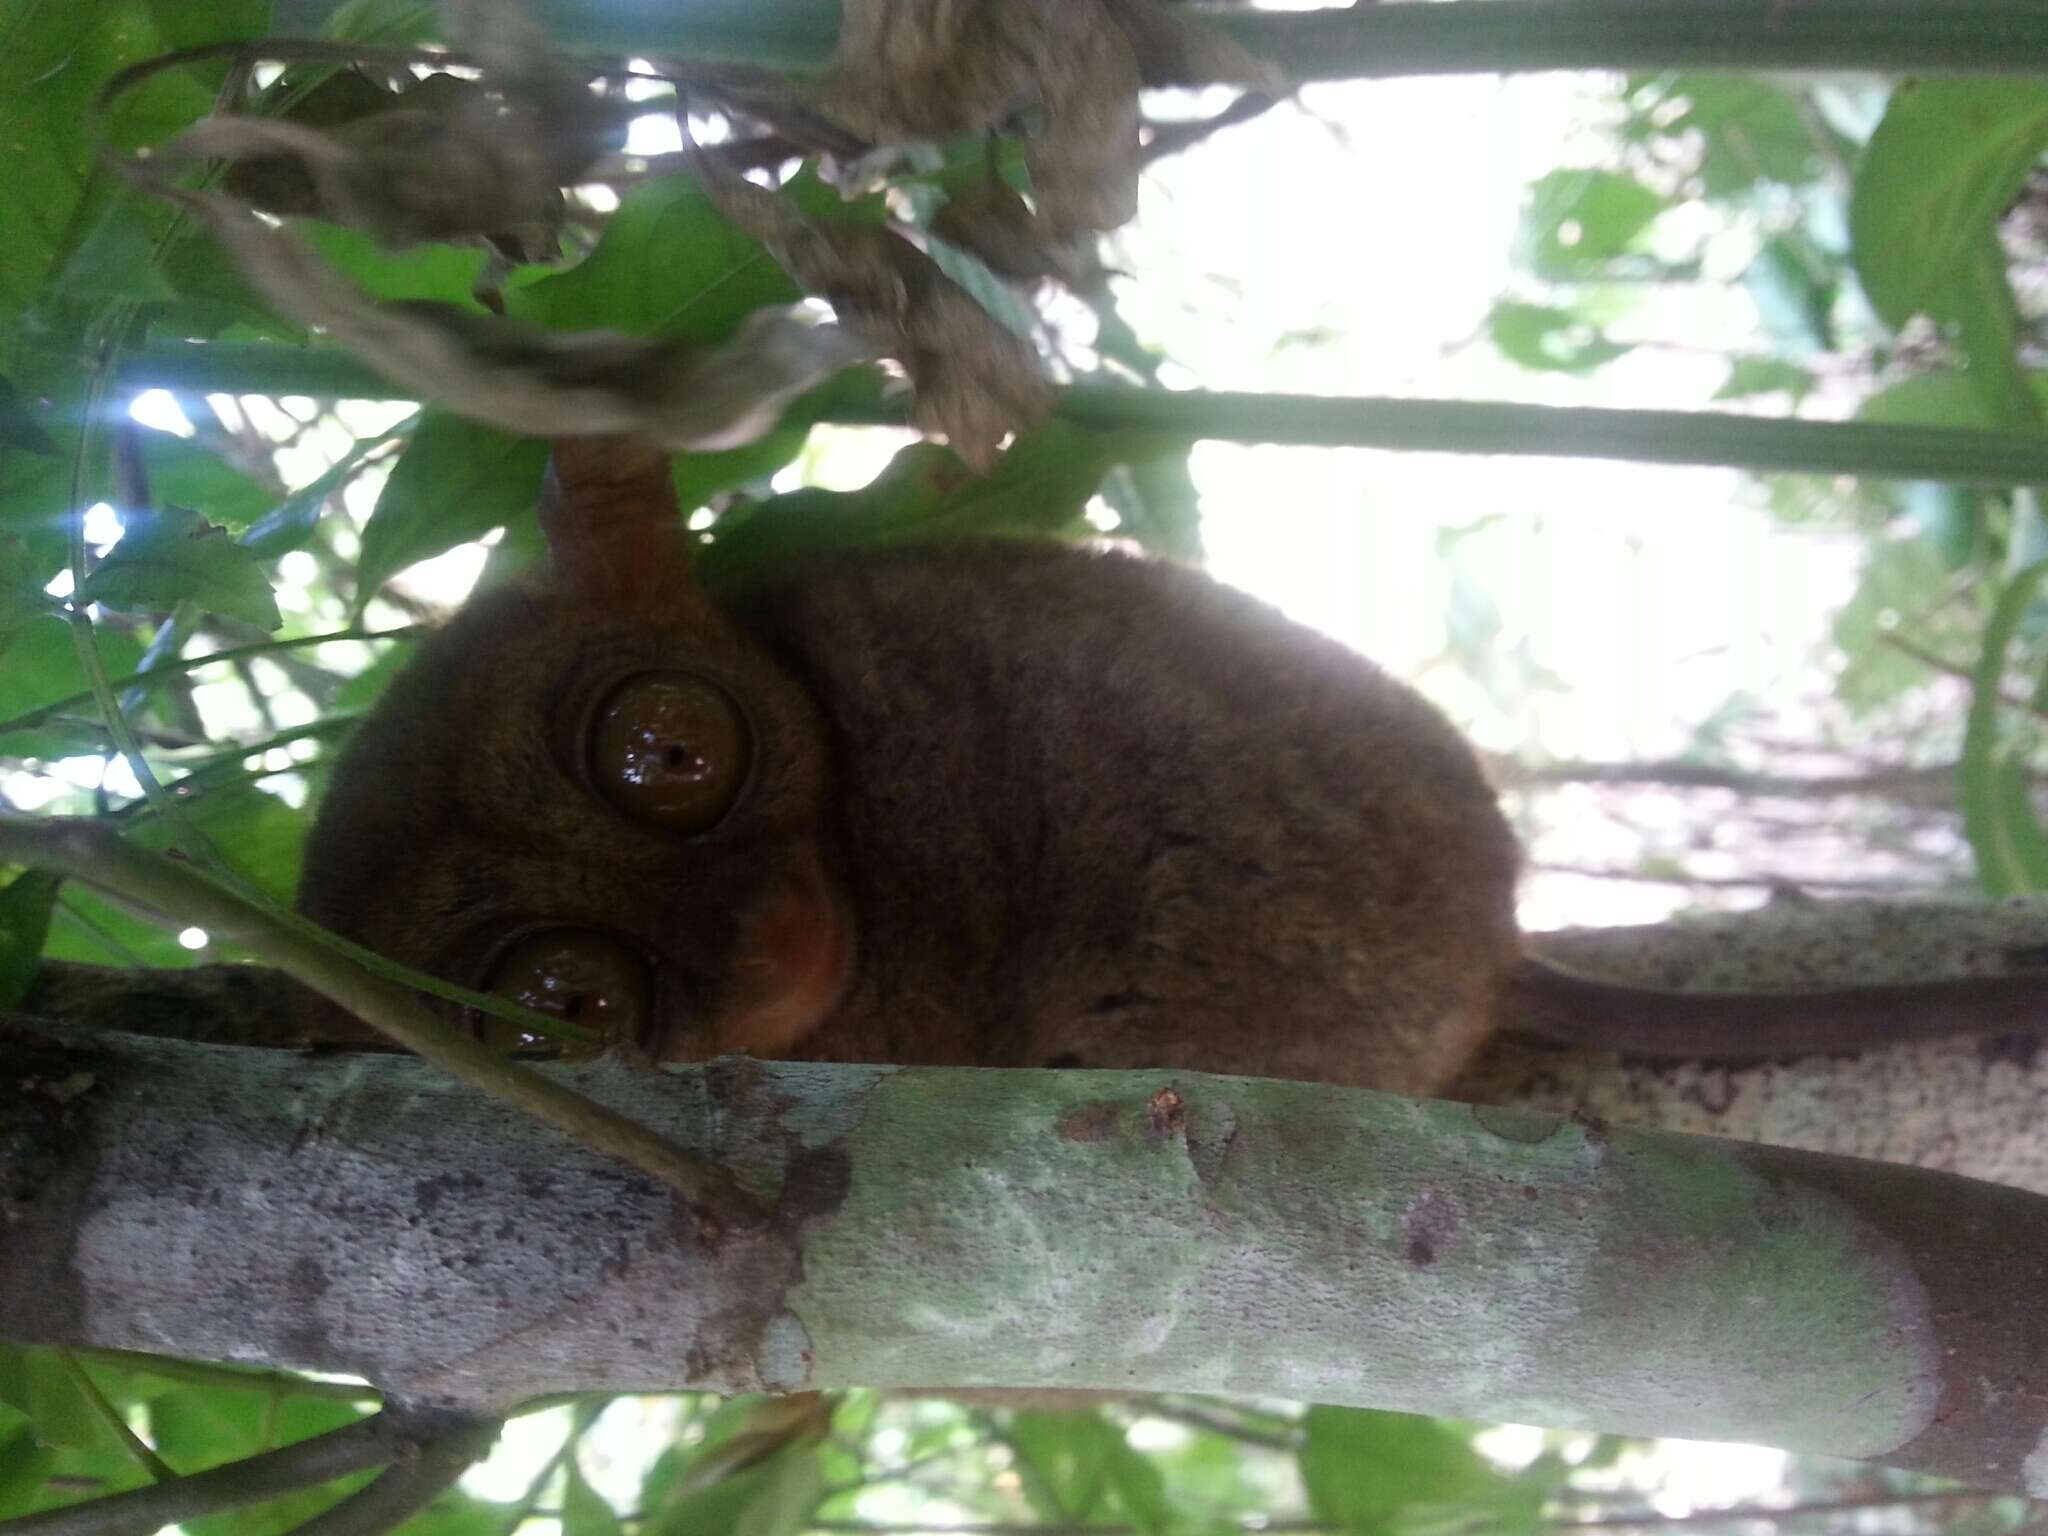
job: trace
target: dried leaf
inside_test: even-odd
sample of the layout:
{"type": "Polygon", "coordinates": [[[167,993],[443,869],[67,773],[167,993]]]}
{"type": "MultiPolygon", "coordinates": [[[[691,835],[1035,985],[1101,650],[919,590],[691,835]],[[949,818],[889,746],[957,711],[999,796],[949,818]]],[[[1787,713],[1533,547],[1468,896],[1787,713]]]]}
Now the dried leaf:
{"type": "Polygon", "coordinates": [[[748,181],[711,157],[695,154],[692,161],[707,196],[736,225],[762,243],[804,288],[829,300],[842,322],[903,363],[916,392],[915,419],[922,429],[944,435],[962,459],[978,470],[988,469],[1003,438],[1040,420],[1050,408],[1050,394],[1032,347],[993,318],[924,254],[898,234],[869,225],[812,224],[788,199],[748,181]]]}
{"type": "Polygon", "coordinates": [[[991,168],[983,178],[955,191],[930,224],[933,234],[978,256],[991,271],[1014,282],[1029,283],[1050,277],[1083,294],[1097,290],[1107,275],[1088,237],[1053,241],[1023,197],[991,168]]]}
{"type": "Polygon", "coordinates": [[[1197,18],[1189,18],[1185,8],[1161,4],[1159,0],[1101,0],[1133,45],[1146,88],[1238,85],[1264,96],[1284,96],[1294,87],[1280,66],[1251,52],[1227,34],[1197,18]]]}
{"type": "Polygon", "coordinates": [[[324,330],[407,392],[480,422],[534,436],[636,433],[673,450],[722,449],[752,441],[773,427],[783,403],[831,373],[874,354],[842,327],[809,324],[794,310],[760,310],[725,344],[709,348],[673,341],[639,339],[608,331],[554,332],[436,304],[372,302],[323,264],[301,239],[220,195],[164,189],[197,213],[259,291],[291,319],[324,330]]]}
{"type": "Polygon", "coordinates": [[[1278,71],[1223,35],[1155,0],[1010,0],[996,6],[958,0],[847,0],[835,67],[805,99],[817,112],[872,144],[990,131],[1031,113],[1039,121],[1025,148],[1047,248],[1082,232],[1115,228],[1135,213],[1140,154],[1138,92],[1142,85],[1235,81],[1275,95],[1287,88],[1278,71]]]}

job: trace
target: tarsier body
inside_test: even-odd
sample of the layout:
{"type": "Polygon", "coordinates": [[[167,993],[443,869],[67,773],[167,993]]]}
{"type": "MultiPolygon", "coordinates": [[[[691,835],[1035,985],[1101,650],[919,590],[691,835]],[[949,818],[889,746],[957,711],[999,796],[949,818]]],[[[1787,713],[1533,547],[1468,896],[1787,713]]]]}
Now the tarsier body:
{"type": "MultiPolygon", "coordinates": [[[[1508,1010],[1567,1036],[1667,1031],[1665,1046],[1783,1023],[1787,1017],[1565,978],[1522,959],[1512,910],[1519,851],[1469,748],[1432,706],[1352,653],[1196,572],[1117,553],[1008,543],[820,556],[713,602],[694,584],[663,476],[589,449],[549,513],[555,584],[480,597],[429,644],[348,748],[310,848],[301,902],[315,918],[398,960],[592,1023],[657,1058],[694,1060],[733,1050],[816,1059],[1000,1066],[1164,1067],[1324,1080],[1411,1094],[1443,1088],[1508,1010]]],[[[1947,1021],[1914,988],[1826,994],[1804,1023],[1844,1039],[1984,1026],[2012,1012],[2021,989],[1991,987],[1947,1021]]]]}

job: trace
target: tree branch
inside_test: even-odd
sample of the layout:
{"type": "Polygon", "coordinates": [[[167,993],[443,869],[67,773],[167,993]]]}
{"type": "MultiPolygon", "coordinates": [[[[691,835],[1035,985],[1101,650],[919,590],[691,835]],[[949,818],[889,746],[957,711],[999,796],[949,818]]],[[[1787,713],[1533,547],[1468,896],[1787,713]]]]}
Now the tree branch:
{"type": "Polygon", "coordinates": [[[294,1529],[290,1536],[383,1536],[428,1507],[487,1451],[499,1428],[494,1422],[485,1429],[473,1425],[462,1432],[408,1449],[370,1483],[294,1529]]]}
{"type": "Polygon", "coordinates": [[[171,860],[137,847],[106,826],[75,818],[35,818],[0,811],[0,858],[84,880],[159,915],[166,926],[199,925],[283,971],[464,1082],[663,1181],[691,1202],[699,1217],[715,1228],[757,1216],[759,1211],[724,1169],[680,1152],[657,1134],[512,1061],[430,1013],[405,989],[363,969],[341,952],[171,860]]]}
{"type": "MultiPolygon", "coordinates": [[[[1743,467],[1763,472],[1804,472],[2003,486],[2048,482],[2048,440],[2036,434],[1882,424],[1773,419],[1725,412],[1634,410],[1420,399],[1357,398],[1142,388],[1091,383],[1054,391],[1058,414],[1094,427],[1138,429],[1220,441],[1481,454],[1517,454],[1743,467]]],[[[393,399],[393,386],[339,349],[208,343],[139,348],[124,358],[123,386],[393,399]]],[[[899,399],[866,411],[847,407],[820,418],[848,424],[903,424],[908,411],[899,399]]]]}
{"type": "Polygon", "coordinates": [[[1460,1417],[1555,1418],[1633,1433],[1733,1438],[1875,1459],[2014,1490],[2048,1426],[2048,1314],[2034,1303],[2048,1246],[2048,1199],[1950,1176],[1496,1109],[1424,1103],[1320,1085],[1163,1073],[899,1069],[737,1060],[654,1074],[604,1062],[542,1070],[777,1195],[775,1220],[705,1243],[658,1185],[589,1150],[540,1137],[514,1113],[399,1055],[309,1056],[68,1031],[21,1021],[0,1025],[1,1333],[32,1343],[174,1350],[360,1374],[399,1394],[495,1412],[545,1392],[649,1389],[788,1392],[962,1385],[1290,1396],[1460,1417]]]}
{"type": "Polygon", "coordinates": [[[149,1536],[160,1528],[206,1517],[374,1468],[426,1445],[451,1438],[466,1448],[474,1443],[476,1421],[445,1415],[421,1417],[385,1411],[311,1438],[208,1471],[1,1523],[3,1536],[149,1536]]]}

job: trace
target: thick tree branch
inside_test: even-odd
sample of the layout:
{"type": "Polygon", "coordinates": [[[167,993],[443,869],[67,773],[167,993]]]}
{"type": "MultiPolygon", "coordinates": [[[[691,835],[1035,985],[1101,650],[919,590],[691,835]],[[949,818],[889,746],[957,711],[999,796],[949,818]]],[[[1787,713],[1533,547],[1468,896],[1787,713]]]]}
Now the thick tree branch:
{"type": "Polygon", "coordinates": [[[0,811],[0,858],[84,880],[153,912],[167,914],[166,926],[195,924],[280,969],[470,1085],[660,1179],[691,1202],[699,1218],[716,1227],[756,1214],[724,1169],[683,1154],[643,1126],[593,1103],[514,1062],[426,1011],[407,990],[362,968],[338,950],[172,861],[126,841],[111,827],[80,819],[34,818],[0,811]]]}
{"type": "Polygon", "coordinates": [[[983,1385],[1257,1394],[1763,1443],[1905,1465],[2017,1490],[2048,1421],[2048,1200],[1936,1173],[1310,1085],[1163,1073],[1009,1072],[733,1062],[656,1074],[601,1062],[546,1071],[775,1197],[775,1220],[708,1245],[654,1182],[588,1150],[537,1136],[519,1116],[400,1055],[319,1057],[56,1030],[24,1021],[0,1027],[1,1333],[34,1342],[176,1351],[354,1372],[398,1392],[493,1411],[542,1393],[662,1387],[725,1391],[983,1385]]]}

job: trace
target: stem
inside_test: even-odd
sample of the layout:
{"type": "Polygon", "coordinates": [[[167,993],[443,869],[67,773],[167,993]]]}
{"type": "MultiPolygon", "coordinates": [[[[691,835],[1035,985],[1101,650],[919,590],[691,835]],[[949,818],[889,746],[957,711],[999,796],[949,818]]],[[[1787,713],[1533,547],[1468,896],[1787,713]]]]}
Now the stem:
{"type": "Polygon", "coordinates": [[[310,924],[290,922],[287,914],[260,907],[181,864],[134,846],[107,827],[82,818],[41,819],[0,812],[0,859],[39,867],[85,881],[155,912],[166,927],[200,925],[319,992],[381,1032],[470,1085],[655,1178],[682,1195],[709,1223],[754,1215],[757,1208],[724,1168],[682,1152],[652,1130],[508,1059],[424,1009],[404,987],[364,969],[310,924]]]}
{"type": "Polygon", "coordinates": [[[393,1461],[377,1478],[320,1514],[293,1528],[289,1536],[386,1536],[423,1511],[451,1487],[479,1459],[489,1445],[472,1434],[425,1446],[412,1456],[393,1461]]]}
{"type": "MultiPolygon", "coordinates": [[[[1918,74],[2038,72],[2048,52],[2048,14],[2032,0],[1973,0],[1968,7],[1936,7],[1914,0],[1523,0],[1470,0],[1417,12],[1390,6],[1353,6],[1285,13],[1188,6],[1186,12],[1201,17],[1304,81],[1463,73],[1512,73],[1568,69],[1860,70],[1918,74]]],[[[823,0],[781,0],[773,6],[714,0],[674,8],[655,0],[544,0],[539,8],[552,34],[588,51],[671,54],[703,62],[740,62],[808,72],[828,66],[837,39],[838,7],[823,0]]]]}
{"type": "MultiPolygon", "coordinates": [[[[254,657],[329,643],[349,641],[365,642],[414,638],[423,632],[419,626],[401,626],[383,630],[344,629],[320,634],[273,640],[220,650],[193,657],[182,657],[143,668],[109,681],[112,688],[123,689],[145,685],[211,665],[233,663],[254,657]]],[[[91,691],[71,694],[0,723],[0,736],[34,727],[94,700],[91,691]]]]}
{"type": "MultiPolygon", "coordinates": [[[[1251,443],[1463,453],[1596,458],[2005,486],[2048,482],[2048,434],[1764,418],[1725,412],[1556,407],[1505,402],[1336,397],[1082,385],[1054,392],[1061,416],[1101,429],[1138,429],[1194,438],[1251,443]]],[[[366,365],[332,351],[259,344],[185,344],[131,352],[126,383],[182,389],[387,399],[401,397],[366,365]]],[[[840,410],[823,419],[848,424],[900,424],[906,417],[900,401],[868,411],[840,410]]],[[[1486,9],[1516,0],[1485,0],[1486,9]]]]}
{"type": "Polygon", "coordinates": [[[65,1373],[103,1424],[131,1458],[156,1484],[174,1481],[177,1475],[146,1442],[140,1438],[87,1373],[74,1352],[68,1349],[57,1349],[56,1355],[65,1373]]]}
{"type": "Polygon", "coordinates": [[[238,1462],[163,1483],[9,1521],[6,1536],[148,1536],[159,1528],[250,1504],[379,1466],[391,1460],[398,1448],[389,1427],[378,1414],[310,1439],[238,1462]]]}

